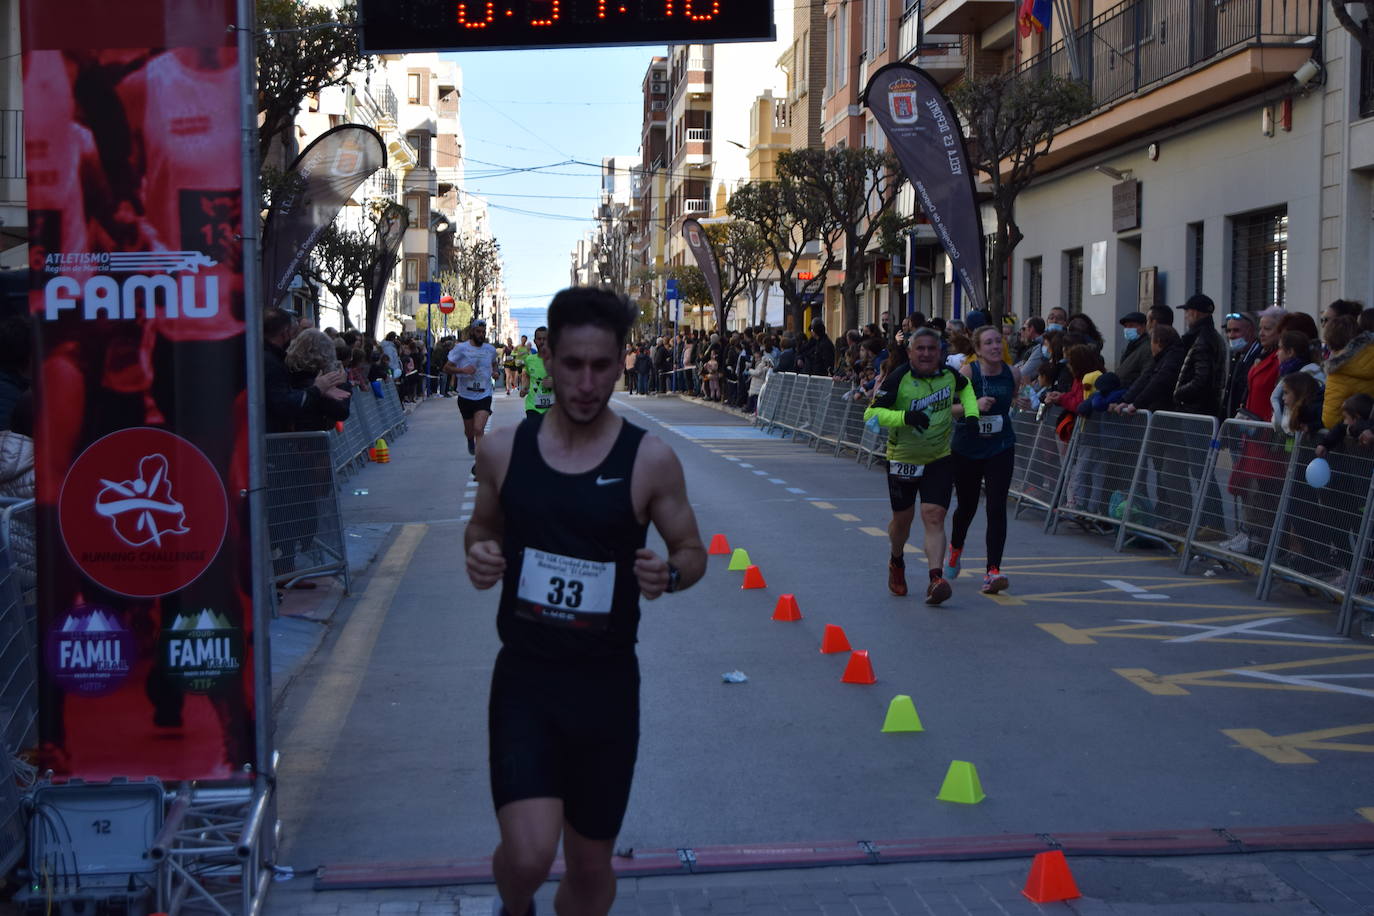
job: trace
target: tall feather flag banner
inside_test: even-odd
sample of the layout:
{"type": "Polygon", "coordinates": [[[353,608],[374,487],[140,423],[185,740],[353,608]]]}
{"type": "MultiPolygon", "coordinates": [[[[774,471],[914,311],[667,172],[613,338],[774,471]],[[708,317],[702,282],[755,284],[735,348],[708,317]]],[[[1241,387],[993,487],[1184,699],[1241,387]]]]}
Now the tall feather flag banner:
{"type": "Polygon", "coordinates": [[[947,98],[925,72],[908,64],[888,64],[873,74],[864,92],[863,100],[884,132],[942,246],[975,309],[985,309],[987,298],[984,237],[980,213],[975,199],[973,175],[958,120],[947,98]]]}

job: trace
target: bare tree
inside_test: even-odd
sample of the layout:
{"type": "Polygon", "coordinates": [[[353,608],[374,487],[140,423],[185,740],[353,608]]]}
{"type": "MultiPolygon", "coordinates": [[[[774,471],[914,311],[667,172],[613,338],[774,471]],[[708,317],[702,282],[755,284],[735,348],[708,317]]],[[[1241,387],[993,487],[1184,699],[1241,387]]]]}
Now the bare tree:
{"type": "Polygon", "coordinates": [[[457,236],[449,253],[448,263],[442,266],[436,278],[445,294],[452,295],[456,300],[471,303],[474,319],[483,316],[482,296],[501,274],[502,267],[499,242],[493,238],[469,236],[457,236]]]}
{"type": "Polygon", "coordinates": [[[970,132],[969,157],[973,166],[988,176],[997,223],[990,254],[988,302],[994,325],[999,323],[1006,306],[1006,271],[1008,259],[1023,236],[1015,220],[1015,200],[1036,176],[1038,163],[1049,152],[1056,134],[1072,122],[1086,116],[1093,109],[1091,90],[1086,84],[1053,73],[1036,76],[1004,73],[959,84],[950,96],[970,132]]]}
{"type": "Polygon", "coordinates": [[[778,173],[786,175],[826,210],[829,223],[836,227],[843,247],[844,278],[840,285],[843,300],[845,327],[855,327],[859,321],[858,287],[864,280],[863,264],[868,248],[880,229],[880,217],[892,207],[905,178],[894,156],[868,147],[856,148],[802,149],[781,153],[778,160],[778,173]]]}
{"type": "Polygon", "coordinates": [[[324,230],[312,251],[304,271],[309,279],[325,287],[339,304],[346,329],[354,327],[348,308],[355,296],[368,290],[372,272],[372,263],[378,256],[375,234],[342,228],[335,223],[324,230]]]}

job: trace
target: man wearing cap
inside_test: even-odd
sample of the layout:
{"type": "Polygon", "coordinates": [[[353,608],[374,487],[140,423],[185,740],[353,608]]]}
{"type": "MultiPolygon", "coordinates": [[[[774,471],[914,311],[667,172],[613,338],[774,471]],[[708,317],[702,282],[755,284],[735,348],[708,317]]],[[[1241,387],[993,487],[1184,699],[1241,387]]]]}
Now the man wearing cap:
{"type": "Polygon", "coordinates": [[[1152,360],[1152,354],[1146,333],[1147,317],[1144,313],[1137,311],[1126,313],[1119,321],[1126,343],[1115,371],[1121,383],[1121,388],[1128,389],[1140,377],[1149,366],[1152,360]]]}
{"type": "MultiPolygon", "coordinates": [[[[1174,390],[1175,408],[1181,412],[1216,418],[1220,412],[1222,391],[1227,367],[1225,343],[1213,322],[1214,303],[1206,294],[1193,294],[1179,309],[1183,312],[1185,332],[1181,340],[1186,352],[1174,390]]],[[[1214,478],[1209,481],[1197,480],[1211,437],[1190,427],[1178,439],[1171,457],[1179,463],[1174,469],[1190,481],[1190,492],[1196,492],[1194,484],[1205,484],[1203,511],[1200,523],[1199,539],[1206,539],[1223,528],[1220,494],[1214,478]]],[[[1181,508],[1192,502],[1187,493],[1173,495],[1181,508]]],[[[1182,523],[1187,520],[1182,514],[1175,513],[1175,520],[1182,523]]]]}
{"type": "Polygon", "coordinates": [[[486,341],[487,322],[479,317],[469,328],[469,339],[459,343],[451,349],[444,370],[446,374],[460,377],[457,402],[463,421],[469,455],[475,455],[477,443],[481,438],[492,409],[493,382],[500,370],[498,355],[495,347],[486,341]]]}
{"type": "Polygon", "coordinates": [[[1183,312],[1185,329],[1182,340],[1187,349],[1174,392],[1174,400],[1178,411],[1215,417],[1219,415],[1219,402],[1226,366],[1226,346],[1213,321],[1214,303],[1207,295],[1199,293],[1191,296],[1183,306],[1177,307],[1183,312]]]}

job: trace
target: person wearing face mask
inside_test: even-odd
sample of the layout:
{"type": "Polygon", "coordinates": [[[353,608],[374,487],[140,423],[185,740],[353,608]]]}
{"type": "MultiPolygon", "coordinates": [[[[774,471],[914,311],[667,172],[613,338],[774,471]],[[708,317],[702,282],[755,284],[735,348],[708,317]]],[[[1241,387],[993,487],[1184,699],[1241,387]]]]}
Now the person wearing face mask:
{"type": "Polygon", "coordinates": [[[1064,308],[1056,306],[1050,309],[1046,318],[1046,331],[1061,331],[1065,330],[1068,319],[1068,313],[1064,308]]]}
{"type": "Polygon", "coordinates": [[[1150,365],[1152,358],[1151,350],[1145,330],[1148,320],[1143,312],[1133,311],[1120,318],[1118,323],[1123,329],[1123,334],[1126,344],[1115,371],[1123,388],[1129,388],[1150,365]]]}
{"type": "Polygon", "coordinates": [[[1246,383],[1250,369],[1260,357],[1264,349],[1257,337],[1258,321],[1251,312],[1238,312],[1225,315],[1224,329],[1229,355],[1229,365],[1224,385],[1222,400],[1222,418],[1234,417],[1246,401],[1246,383]]]}

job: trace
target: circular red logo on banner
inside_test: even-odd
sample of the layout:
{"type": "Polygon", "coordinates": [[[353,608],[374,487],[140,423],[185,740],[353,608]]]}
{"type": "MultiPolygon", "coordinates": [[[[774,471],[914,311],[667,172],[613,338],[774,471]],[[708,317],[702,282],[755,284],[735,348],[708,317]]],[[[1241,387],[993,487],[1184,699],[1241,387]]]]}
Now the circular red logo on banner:
{"type": "Polygon", "coordinates": [[[62,538],[72,559],[93,581],[115,593],[132,597],[155,597],[172,593],[194,582],[208,567],[222,546],[227,524],[227,500],[221,477],[203,452],[182,437],[155,428],[131,428],[113,432],[90,445],[70,466],[59,499],[59,518],[62,538]]]}

